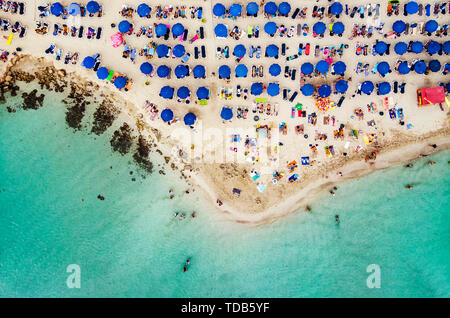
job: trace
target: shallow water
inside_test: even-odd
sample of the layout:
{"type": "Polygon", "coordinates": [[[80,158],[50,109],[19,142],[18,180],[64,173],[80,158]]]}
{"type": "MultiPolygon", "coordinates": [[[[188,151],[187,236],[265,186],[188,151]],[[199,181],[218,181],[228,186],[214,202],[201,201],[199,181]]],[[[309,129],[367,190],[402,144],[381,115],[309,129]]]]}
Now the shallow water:
{"type": "MultiPolygon", "coordinates": [[[[434,156],[437,165],[427,166],[427,159],[418,160],[411,170],[399,167],[377,172],[367,177],[340,185],[334,198],[326,193],[312,205],[313,213],[308,215],[301,211],[271,224],[256,228],[234,223],[219,215],[194,194],[181,194],[187,188],[175,173],[168,171],[166,177],[156,173],[144,179],[128,171],[137,171],[129,156],[121,156],[111,151],[108,134],[98,137],[66,128],[64,120],[64,106],[47,97],[45,107],[35,111],[18,111],[13,114],[7,113],[3,105],[0,110],[0,296],[9,297],[317,297],[450,297],[450,246],[449,151],[434,156]],[[68,264],[78,264],[81,269],[81,289],[69,289],[66,285],[68,264]],[[379,264],[381,271],[381,289],[369,289],[366,284],[368,264],[379,264]],[[199,217],[181,220],[172,218],[174,211],[190,213],[195,210],[199,217]],[[184,273],[181,268],[188,256],[192,263],[188,272],[184,273]],[[175,188],[175,200],[168,199],[169,188],[175,188]],[[341,224],[335,225],[334,214],[340,214],[341,224]],[[404,188],[407,182],[415,186],[413,192],[404,188]],[[96,198],[99,193],[105,197],[104,202],[96,198]]],[[[154,156],[153,161],[158,162],[162,159],[154,156]]]]}

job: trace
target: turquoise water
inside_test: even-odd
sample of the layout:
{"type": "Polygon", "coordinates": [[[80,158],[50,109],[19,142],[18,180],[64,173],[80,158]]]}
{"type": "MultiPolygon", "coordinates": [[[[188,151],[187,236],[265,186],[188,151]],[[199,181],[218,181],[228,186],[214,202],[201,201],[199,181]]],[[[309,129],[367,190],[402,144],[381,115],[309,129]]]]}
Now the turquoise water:
{"type": "Polygon", "coordinates": [[[212,210],[194,194],[182,194],[187,187],[170,171],[165,177],[157,173],[132,183],[129,171],[136,169],[129,157],[111,153],[108,135],[97,137],[81,132],[75,133],[65,127],[63,105],[47,98],[45,108],[8,114],[2,105],[0,110],[0,297],[286,297],[450,297],[450,246],[449,151],[434,156],[437,165],[427,166],[427,159],[417,161],[412,169],[395,167],[340,186],[335,197],[325,194],[312,206],[313,214],[299,212],[271,224],[255,228],[233,223],[212,210]],[[66,285],[66,266],[77,263],[81,269],[81,289],[69,289],[66,285]],[[381,271],[381,289],[369,289],[366,285],[368,264],[379,264],[381,271]],[[195,209],[198,215],[196,219],[176,220],[172,216],[176,210],[189,213],[195,209]],[[187,257],[191,257],[192,265],[185,274],[181,269],[187,257]],[[168,189],[175,188],[175,200],[168,199],[168,189]],[[334,214],[340,214],[341,224],[335,225],[334,214]],[[413,192],[403,187],[408,183],[415,185],[413,192]],[[105,197],[104,202],[97,199],[99,193],[105,197]]]}

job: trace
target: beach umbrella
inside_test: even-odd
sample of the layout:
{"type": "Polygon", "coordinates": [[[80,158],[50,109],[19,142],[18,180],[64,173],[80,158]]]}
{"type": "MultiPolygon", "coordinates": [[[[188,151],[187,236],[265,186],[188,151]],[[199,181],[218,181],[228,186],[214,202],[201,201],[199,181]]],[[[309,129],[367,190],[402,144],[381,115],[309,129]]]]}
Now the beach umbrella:
{"type": "Polygon", "coordinates": [[[265,13],[269,14],[270,15],[275,15],[277,11],[277,6],[273,1],[266,3],[264,9],[265,13]]]}
{"type": "Polygon", "coordinates": [[[410,68],[407,62],[405,61],[401,63],[400,63],[398,67],[398,72],[403,75],[408,74],[410,72],[410,68]]]}
{"type": "Polygon", "coordinates": [[[236,17],[241,15],[242,11],[242,6],[239,4],[235,3],[230,6],[229,11],[231,15],[231,16],[236,17]]]}
{"type": "Polygon", "coordinates": [[[429,63],[429,68],[432,72],[436,72],[440,71],[441,67],[441,65],[440,61],[435,59],[436,60],[431,60],[429,63]]]}
{"type": "Polygon", "coordinates": [[[190,112],[188,113],[184,116],[184,123],[189,126],[190,126],[194,124],[196,120],[196,118],[195,114],[194,114],[190,112]]]}
{"type": "Polygon", "coordinates": [[[316,22],[313,27],[313,31],[317,34],[322,34],[324,33],[326,29],[326,25],[322,22],[316,22]]]}
{"type": "Polygon", "coordinates": [[[337,80],[335,87],[337,92],[341,93],[345,93],[347,91],[348,87],[348,82],[344,80],[339,80],[338,82],[337,80]]]}
{"type": "Polygon", "coordinates": [[[412,43],[411,47],[411,51],[414,53],[418,54],[422,52],[424,47],[422,43],[423,42],[418,41],[416,41],[412,43]]]}
{"type": "Polygon", "coordinates": [[[390,69],[390,67],[388,63],[384,61],[377,64],[377,70],[381,75],[385,75],[389,73],[390,69]]]}
{"type": "Polygon", "coordinates": [[[168,86],[163,86],[165,87],[162,87],[160,92],[160,96],[166,99],[171,99],[173,98],[174,90],[172,87],[168,86]]]}
{"type": "Polygon", "coordinates": [[[361,87],[361,91],[368,95],[369,95],[373,92],[374,88],[374,84],[370,81],[366,81],[362,83],[361,87]]]}
{"type": "Polygon", "coordinates": [[[428,20],[425,25],[425,29],[428,33],[432,33],[436,31],[437,30],[439,26],[437,22],[438,21],[432,20],[428,20]]]}
{"type": "Polygon", "coordinates": [[[343,8],[342,4],[338,2],[334,2],[330,7],[330,12],[334,15],[340,15],[342,13],[343,9],[343,8]]]}
{"type": "Polygon", "coordinates": [[[182,86],[178,88],[177,93],[177,97],[181,98],[179,99],[184,99],[188,97],[190,95],[190,91],[188,87],[184,86],[182,86]]]}
{"type": "Polygon", "coordinates": [[[218,37],[222,37],[226,38],[227,36],[227,26],[223,24],[217,24],[214,30],[216,36],[218,37]]]}
{"type": "Polygon", "coordinates": [[[435,41],[430,41],[427,45],[427,50],[430,55],[432,55],[438,53],[441,49],[441,44],[435,41]]]}
{"type": "Polygon", "coordinates": [[[246,49],[244,45],[240,44],[236,46],[235,46],[233,51],[233,55],[239,58],[243,57],[246,53],[246,49]]]}
{"type": "Polygon", "coordinates": [[[318,92],[319,96],[323,98],[328,97],[331,95],[331,87],[329,85],[325,84],[319,87],[318,92]]]}
{"type": "Polygon", "coordinates": [[[218,3],[214,5],[213,10],[213,14],[218,17],[219,17],[225,14],[226,9],[224,5],[220,3],[218,3]]]}
{"type": "Polygon", "coordinates": [[[106,79],[109,75],[109,71],[108,69],[104,67],[100,67],[97,72],[97,77],[102,80],[106,79]]]}
{"type": "Polygon", "coordinates": [[[343,34],[343,33],[345,29],[345,27],[343,23],[341,22],[336,22],[335,24],[334,22],[332,29],[333,33],[338,34],[338,35],[343,34]]]}
{"type": "Polygon", "coordinates": [[[386,53],[386,52],[388,48],[387,44],[385,42],[381,41],[380,41],[376,43],[375,48],[376,53],[380,54],[381,55],[385,53],[386,53]]]}
{"type": "Polygon", "coordinates": [[[114,81],[114,85],[119,89],[121,89],[125,87],[126,85],[126,78],[122,76],[118,76],[114,81]]]}
{"type": "Polygon", "coordinates": [[[172,32],[173,36],[177,37],[182,35],[184,33],[185,29],[184,26],[180,23],[178,23],[172,26],[172,32]]]}
{"type": "Polygon", "coordinates": [[[393,27],[393,31],[397,33],[401,33],[405,31],[406,27],[406,23],[403,21],[399,20],[395,22],[394,21],[393,27]]]}
{"type": "Polygon", "coordinates": [[[322,60],[323,61],[319,61],[316,65],[316,69],[319,73],[323,74],[327,73],[329,69],[329,65],[326,61],[322,60]]]}
{"type": "Polygon", "coordinates": [[[168,122],[172,120],[174,115],[172,110],[168,109],[164,109],[161,113],[161,118],[163,121],[168,122]]]}
{"type": "Polygon", "coordinates": [[[147,4],[143,3],[137,7],[137,12],[140,17],[145,17],[149,15],[151,10],[149,6],[147,4]]]}
{"type": "Polygon", "coordinates": [[[204,99],[208,99],[209,97],[209,89],[205,87],[201,87],[199,88],[198,88],[196,93],[198,98],[198,99],[202,100],[204,99]]]}
{"type": "Polygon", "coordinates": [[[95,64],[95,59],[93,57],[89,56],[88,56],[83,60],[82,64],[83,66],[89,69],[93,68],[95,64]]]}
{"type": "Polygon", "coordinates": [[[168,46],[164,44],[157,45],[156,52],[159,58],[166,57],[169,51],[168,46]]]}
{"type": "Polygon", "coordinates": [[[183,78],[187,76],[189,72],[188,66],[181,64],[177,66],[176,65],[174,72],[176,77],[179,78],[183,78]]]}
{"type": "Polygon", "coordinates": [[[272,96],[276,96],[280,93],[280,89],[279,84],[275,83],[270,83],[268,86],[267,91],[268,95],[272,96]]]}
{"type": "Polygon", "coordinates": [[[314,88],[312,84],[306,84],[301,87],[301,91],[304,96],[311,96],[314,92],[314,88]]]}
{"type": "Polygon", "coordinates": [[[185,53],[185,47],[181,44],[177,44],[173,49],[173,55],[178,58],[183,56],[185,53]]]}
{"type": "Polygon", "coordinates": [[[412,15],[417,13],[419,9],[419,7],[418,3],[414,1],[410,1],[410,2],[406,4],[406,11],[407,13],[412,15]]]}
{"type": "Polygon", "coordinates": [[[94,13],[98,12],[100,8],[99,4],[95,1],[89,1],[86,6],[87,11],[90,13],[94,13]]]}
{"type": "Polygon", "coordinates": [[[399,42],[395,45],[394,50],[398,55],[402,55],[406,53],[408,48],[408,45],[404,42],[399,42]]]}
{"type": "Polygon", "coordinates": [[[233,116],[233,111],[232,109],[227,107],[223,107],[221,111],[221,113],[220,115],[222,119],[226,120],[230,120],[233,116]]]}
{"type": "Polygon", "coordinates": [[[384,95],[388,94],[391,90],[391,86],[389,82],[383,82],[378,84],[378,94],[380,95],[384,95]]]}
{"type": "Polygon", "coordinates": [[[165,65],[160,65],[162,66],[159,66],[157,70],[157,74],[160,78],[164,78],[168,76],[170,72],[170,71],[169,67],[165,65]]]}
{"type": "Polygon", "coordinates": [[[243,64],[240,64],[236,66],[235,71],[236,77],[247,77],[248,71],[248,70],[247,66],[243,64]]]}
{"type": "Polygon", "coordinates": [[[248,3],[246,8],[247,14],[252,15],[256,15],[258,13],[259,7],[257,3],[255,2],[252,2],[248,3]]]}
{"type": "Polygon", "coordinates": [[[198,65],[193,68],[194,79],[195,78],[200,78],[206,75],[206,71],[205,67],[201,65],[198,65]]]}
{"type": "Polygon", "coordinates": [[[168,29],[167,25],[166,25],[162,23],[158,24],[155,28],[155,32],[157,37],[159,37],[163,36],[167,33],[168,29]]]}
{"type": "Polygon", "coordinates": [[[308,62],[304,63],[303,63],[301,67],[301,73],[306,74],[304,75],[308,75],[310,74],[314,71],[314,67],[313,64],[312,64],[308,62]]]}
{"type": "Polygon", "coordinates": [[[52,14],[56,16],[60,16],[61,15],[64,8],[63,7],[61,3],[57,2],[53,4],[52,3],[50,10],[52,14]]]}
{"type": "Polygon", "coordinates": [[[219,67],[219,78],[229,78],[231,74],[231,70],[229,66],[225,65],[223,65],[219,67]]]}
{"type": "Polygon", "coordinates": [[[269,68],[269,73],[273,76],[278,76],[281,72],[281,66],[278,64],[272,64],[269,68]]]}
{"type": "Polygon", "coordinates": [[[121,33],[119,32],[110,37],[111,40],[114,48],[119,47],[123,42],[123,38],[121,33]]]}
{"type": "Polygon", "coordinates": [[[449,54],[450,52],[450,41],[446,41],[443,45],[443,49],[444,53],[449,54]]]}
{"type": "Polygon", "coordinates": [[[151,64],[147,62],[145,62],[141,64],[140,69],[141,72],[146,75],[150,74],[153,70],[153,68],[151,64]]]}
{"type": "Polygon", "coordinates": [[[131,26],[131,24],[126,20],[124,20],[119,23],[118,28],[121,33],[126,33],[130,30],[131,26]]]}
{"type": "Polygon", "coordinates": [[[346,64],[340,60],[333,65],[333,69],[336,74],[343,75],[345,73],[346,69],[346,64]]]}
{"type": "Polygon", "coordinates": [[[75,16],[81,13],[80,5],[76,3],[71,3],[68,9],[69,14],[73,16],[75,16]]]}
{"type": "Polygon", "coordinates": [[[288,15],[291,10],[291,7],[289,3],[287,2],[283,2],[279,5],[278,10],[279,14],[284,16],[288,15]]]}
{"type": "Polygon", "coordinates": [[[274,35],[277,31],[277,26],[275,22],[269,22],[265,24],[264,29],[265,32],[270,35],[274,35]]]}
{"type": "Polygon", "coordinates": [[[426,64],[423,60],[416,62],[414,65],[414,69],[417,74],[424,74],[427,68],[426,64]]]}
{"type": "Polygon", "coordinates": [[[270,57],[274,57],[278,56],[279,49],[277,45],[272,44],[266,47],[266,55],[270,57]]]}
{"type": "Polygon", "coordinates": [[[261,83],[253,83],[251,87],[251,94],[257,96],[261,94],[262,94],[263,90],[263,87],[261,83]]]}

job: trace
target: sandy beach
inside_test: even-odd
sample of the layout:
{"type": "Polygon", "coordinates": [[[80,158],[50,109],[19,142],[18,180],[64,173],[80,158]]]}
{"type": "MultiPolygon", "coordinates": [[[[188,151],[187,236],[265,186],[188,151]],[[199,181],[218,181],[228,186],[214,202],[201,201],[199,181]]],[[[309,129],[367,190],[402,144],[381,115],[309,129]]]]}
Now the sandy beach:
{"type": "MultiPolygon", "coordinates": [[[[132,17],[125,18],[119,13],[124,6],[136,9],[140,1],[114,1],[101,3],[103,12],[101,17],[71,17],[66,20],[56,16],[39,17],[38,6],[46,5],[45,1],[28,1],[23,15],[0,11],[0,17],[14,23],[18,21],[27,28],[25,36],[21,38],[15,35],[10,45],[5,44],[10,31],[2,31],[1,50],[9,52],[8,60],[0,66],[3,88],[11,83],[11,71],[22,70],[31,74],[46,67],[54,67],[59,80],[78,81],[85,90],[103,98],[108,97],[123,113],[121,120],[128,122],[135,132],[150,138],[172,168],[177,169],[195,189],[202,191],[216,209],[239,222],[257,225],[273,221],[313,203],[317,195],[346,180],[363,176],[377,170],[413,160],[423,155],[448,149],[450,144],[449,112],[446,103],[417,107],[417,88],[436,87],[449,80],[442,70],[424,75],[413,72],[402,76],[393,69],[398,60],[424,59],[426,63],[437,58],[443,66],[448,62],[448,54],[428,56],[425,49],[421,54],[407,53],[401,57],[394,52],[396,42],[421,41],[425,44],[430,38],[442,44],[449,38],[417,34],[404,34],[396,38],[384,38],[392,29],[392,24],[399,19],[409,23],[424,22],[434,18],[441,26],[448,22],[448,14],[403,16],[403,5],[399,15],[386,16],[387,1],[360,1],[358,5],[379,4],[380,19],[351,17],[342,12],[340,17],[313,18],[312,11],[314,5],[328,7],[330,2],[322,0],[297,6],[308,8],[305,18],[290,19],[297,5],[292,1],[289,17],[265,18],[261,6],[257,17],[246,17],[244,2],[242,16],[235,19],[214,17],[212,10],[217,1],[160,1],[162,5],[185,6],[187,18],[158,19],[153,13],[150,19],[139,17],[135,11],[132,17]],[[172,73],[171,79],[146,76],[140,70],[141,63],[148,62],[155,68],[165,64],[173,70],[181,63],[179,58],[150,58],[137,54],[134,62],[123,55],[124,45],[114,48],[109,38],[118,32],[117,26],[123,19],[133,24],[134,32],[123,35],[124,43],[138,52],[151,42],[173,46],[181,42],[191,56],[186,64],[191,68],[202,64],[206,69],[206,78],[196,78],[192,75],[179,79],[172,73]],[[341,106],[322,111],[317,108],[315,97],[303,95],[300,90],[301,81],[300,66],[307,62],[315,64],[331,57],[332,63],[342,61],[348,66],[343,77],[350,86],[345,94],[331,94],[330,102],[337,103],[342,95],[346,97],[341,106]],[[306,24],[311,28],[318,20],[327,24],[340,21],[346,26],[343,37],[330,36],[327,29],[324,38],[313,37],[311,29],[308,35],[278,36],[271,37],[263,31],[268,20],[288,28],[306,24]],[[96,72],[81,65],[84,58],[98,53],[102,66],[125,75],[133,83],[127,91],[117,89],[111,82],[98,79],[96,72]],[[189,31],[188,40],[153,38],[136,35],[140,27],[155,24],[182,23],[189,31]],[[404,93],[360,95],[355,93],[359,85],[367,79],[374,82],[406,83],[404,93]],[[102,27],[101,39],[53,35],[54,23],[97,28],[102,27]],[[377,39],[391,44],[390,55],[355,55],[357,43],[373,45],[377,39]],[[187,86],[191,93],[191,103],[160,97],[160,89],[167,85],[177,88],[187,86]],[[279,84],[281,91],[278,96],[251,96],[250,86],[257,82],[279,84]],[[232,49],[239,44],[262,47],[262,58],[245,56],[237,63],[232,49]],[[216,38],[214,28],[219,23],[227,24],[229,32],[235,25],[244,33],[240,40],[216,38]],[[380,20],[384,24],[382,32],[375,31],[370,38],[359,36],[351,38],[353,24],[379,25],[380,20]],[[265,48],[272,43],[281,47],[283,43],[287,46],[286,53],[277,59],[264,57],[265,48]],[[389,62],[392,72],[383,77],[372,69],[381,61],[389,62]],[[299,43],[311,45],[311,53],[289,61],[285,58],[297,54],[299,43]],[[209,88],[210,95],[205,106],[194,94],[202,86],[209,88]],[[170,107],[176,120],[169,125],[160,118],[161,111],[170,107]],[[247,78],[239,78],[234,75],[235,66],[244,64],[249,68],[247,78]],[[217,72],[222,64],[231,67],[231,79],[220,79],[217,72]],[[183,116],[189,112],[195,113],[197,121],[191,128],[183,124],[183,116]],[[79,53],[78,63],[63,64],[66,52],[79,53]],[[233,108],[234,119],[225,121],[220,116],[223,107],[233,108]],[[38,21],[49,24],[49,32],[43,35],[34,32],[38,21]],[[348,44],[341,55],[329,57],[328,49],[348,44]],[[190,7],[202,7],[202,19],[190,18],[190,7]],[[63,52],[61,60],[56,60],[56,54],[44,53],[52,44],[63,52]],[[259,38],[247,36],[248,26],[260,26],[259,38]],[[270,76],[269,69],[273,63],[279,64],[282,70],[280,76],[270,76]],[[206,36],[190,44],[189,40],[201,26],[206,36]],[[195,59],[194,47],[205,47],[207,57],[195,59]],[[230,58],[216,54],[217,47],[229,46],[230,58]],[[263,68],[264,76],[252,78],[252,65],[263,68]],[[357,73],[358,63],[369,64],[369,74],[357,73]],[[296,80],[284,76],[285,67],[296,70],[296,80]],[[247,99],[237,96],[237,85],[249,91],[247,99]],[[298,96],[291,101],[282,97],[284,88],[289,90],[289,96],[298,91],[298,96]],[[265,98],[263,113],[256,109],[256,98],[265,98]],[[232,98],[224,98],[220,88],[232,89],[232,98]],[[237,118],[238,109],[249,109],[246,118],[237,118]],[[147,100],[159,111],[154,115],[145,106],[147,100]],[[318,55],[313,54],[316,45],[320,46],[318,55]],[[390,117],[390,109],[395,109],[395,118],[390,117]],[[302,125],[302,132],[296,132],[296,126],[302,125]],[[260,127],[269,135],[266,139],[260,127]],[[296,181],[288,181],[294,174],[296,181]],[[429,144],[438,144],[435,150],[429,144]]],[[[318,86],[325,84],[331,85],[342,77],[330,74],[302,79],[306,82],[318,86]]],[[[238,1],[221,1],[227,8],[238,1]]],[[[66,8],[72,2],[60,1],[66,8]]],[[[340,1],[344,5],[352,6],[350,1],[340,1]]]]}

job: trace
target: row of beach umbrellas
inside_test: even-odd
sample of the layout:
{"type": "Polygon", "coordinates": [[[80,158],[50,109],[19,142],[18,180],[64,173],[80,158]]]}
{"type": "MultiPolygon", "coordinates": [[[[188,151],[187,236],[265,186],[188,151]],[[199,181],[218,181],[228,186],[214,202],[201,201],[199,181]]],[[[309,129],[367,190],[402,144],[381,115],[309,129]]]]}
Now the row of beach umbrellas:
{"type": "MultiPolygon", "coordinates": [[[[419,41],[414,41],[411,45],[410,51],[419,55],[425,48],[429,55],[433,55],[441,52],[442,50],[446,54],[450,54],[450,42],[448,41],[443,44],[435,41],[430,41],[424,45],[419,41]]],[[[374,47],[375,52],[380,55],[387,53],[389,45],[383,41],[378,41],[374,47]]],[[[399,55],[403,55],[408,51],[409,45],[404,42],[397,42],[393,50],[399,55]]]]}
{"type": "MultiPolygon", "coordinates": [[[[161,119],[166,122],[169,122],[173,120],[174,114],[172,110],[168,108],[165,108],[161,113],[161,119]]],[[[194,113],[190,112],[188,112],[184,117],[183,119],[185,124],[189,126],[190,126],[194,125],[197,119],[196,115],[194,113]]]]}
{"type": "MultiPolygon", "coordinates": [[[[171,99],[173,98],[175,93],[175,89],[172,87],[167,85],[163,87],[162,87],[160,91],[160,96],[165,99],[171,99]]],[[[209,88],[202,86],[197,89],[196,94],[198,99],[201,100],[209,99],[210,94],[209,89],[209,88]]],[[[183,99],[184,99],[190,96],[190,91],[188,87],[184,86],[177,88],[177,97],[183,99]]]]}
{"type": "MultiPolygon", "coordinates": [[[[56,2],[51,5],[50,10],[51,13],[56,16],[60,16],[63,13],[64,7],[60,2],[56,2]]],[[[100,8],[100,5],[95,1],[89,1],[86,6],[86,9],[88,12],[93,14],[98,12],[100,8]]],[[[77,3],[71,3],[68,8],[67,10],[69,14],[73,16],[77,16],[81,11],[80,5],[77,3]]]]}
{"type": "MultiPolygon", "coordinates": [[[[169,30],[171,29],[173,36],[176,37],[180,36],[184,33],[185,29],[183,25],[184,24],[178,23],[175,24],[171,27],[170,25],[162,23],[160,23],[156,25],[155,29],[155,33],[157,37],[161,37],[166,35],[169,30]]],[[[125,33],[129,32],[132,27],[131,23],[126,20],[124,20],[119,23],[118,28],[120,33],[125,33]]]]}

